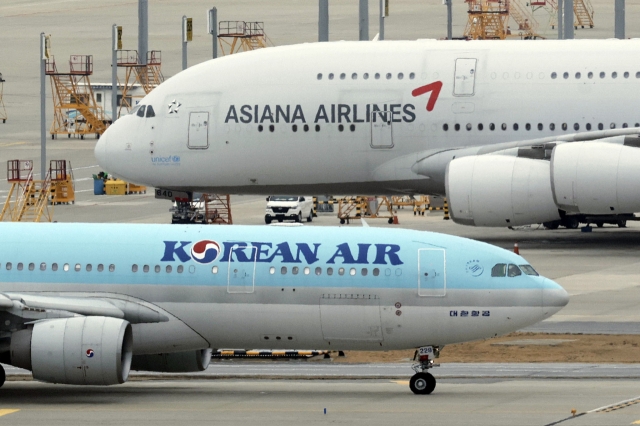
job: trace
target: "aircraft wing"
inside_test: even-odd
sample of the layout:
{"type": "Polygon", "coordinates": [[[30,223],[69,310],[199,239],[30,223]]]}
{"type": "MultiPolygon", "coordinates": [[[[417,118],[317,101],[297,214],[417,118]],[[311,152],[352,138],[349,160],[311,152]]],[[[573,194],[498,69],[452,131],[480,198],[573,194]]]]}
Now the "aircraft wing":
{"type": "MultiPolygon", "coordinates": [[[[19,322],[24,323],[53,318],[62,318],[78,316],[100,316],[124,319],[133,324],[144,323],[156,323],[170,321],[168,317],[148,303],[129,298],[127,299],[119,298],[114,295],[91,295],[74,294],[69,296],[63,295],[56,295],[24,293],[14,293],[0,293],[0,317],[13,317],[14,321],[8,320],[12,323],[19,322]]],[[[5,324],[0,324],[3,329],[5,324]]]]}
{"type": "Polygon", "coordinates": [[[563,143],[596,141],[634,146],[640,146],[640,128],[623,128],[575,133],[549,137],[515,141],[472,147],[466,147],[425,151],[419,154],[417,160],[411,169],[415,173],[428,177],[443,176],[447,164],[453,159],[476,155],[497,154],[519,156],[528,158],[547,159],[544,151],[552,149],[555,145],[563,143]],[[537,149],[537,152],[528,152],[522,150],[537,149]]]}
{"type": "Polygon", "coordinates": [[[554,226],[578,227],[580,218],[576,215],[582,215],[593,223],[603,222],[616,223],[621,227],[640,207],[640,188],[636,184],[640,177],[637,165],[640,161],[640,128],[623,128],[566,135],[425,153],[411,168],[412,172],[429,178],[440,183],[448,199],[451,217],[456,223],[474,226],[515,226],[544,223],[554,226]]]}

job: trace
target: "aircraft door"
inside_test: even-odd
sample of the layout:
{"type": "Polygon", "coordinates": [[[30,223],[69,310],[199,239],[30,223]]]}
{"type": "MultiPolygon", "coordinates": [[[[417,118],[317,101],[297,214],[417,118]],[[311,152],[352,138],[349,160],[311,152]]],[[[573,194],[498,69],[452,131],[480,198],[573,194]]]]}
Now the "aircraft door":
{"type": "Polygon", "coordinates": [[[190,112],[189,117],[188,142],[188,147],[191,149],[207,149],[209,145],[209,139],[208,137],[210,124],[209,121],[209,112],[190,112]]]}
{"type": "Polygon", "coordinates": [[[379,149],[388,149],[393,148],[394,144],[393,141],[393,137],[391,113],[386,111],[375,111],[371,113],[371,147],[379,149]]]}
{"type": "Polygon", "coordinates": [[[442,297],[446,295],[446,254],[445,249],[418,249],[418,296],[442,297]]]}
{"type": "Polygon", "coordinates": [[[475,89],[475,82],[477,59],[473,58],[458,58],[455,65],[454,88],[454,96],[473,96],[475,89]]]}
{"type": "Polygon", "coordinates": [[[228,293],[253,293],[255,289],[255,274],[257,254],[257,247],[253,246],[236,246],[231,249],[228,265],[228,293]],[[250,262],[232,262],[233,258],[240,259],[248,258],[250,262]]]}

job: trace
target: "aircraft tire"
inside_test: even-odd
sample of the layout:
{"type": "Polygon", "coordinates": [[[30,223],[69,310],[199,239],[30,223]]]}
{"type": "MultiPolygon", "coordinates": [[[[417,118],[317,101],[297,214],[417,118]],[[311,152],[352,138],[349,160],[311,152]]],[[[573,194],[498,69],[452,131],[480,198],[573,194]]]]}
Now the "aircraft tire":
{"type": "Polygon", "coordinates": [[[423,395],[431,394],[436,386],[436,379],[429,373],[421,372],[423,373],[417,373],[411,377],[409,385],[411,390],[414,394],[423,395]]]}
{"type": "Polygon", "coordinates": [[[577,218],[573,217],[566,217],[562,220],[562,224],[565,228],[570,229],[577,229],[579,226],[579,221],[577,218]]]}
{"type": "Polygon", "coordinates": [[[6,378],[6,374],[3,366],[0,365],[0,387],[4,385],[6,378]]]}
{"type": "Polygon", "coordinates": [[[560,221],[552,221],[550,222],[544,222],[543,225],[546,229],[553,230],[558,229],[558,228],[560,225],[560,221]]]}

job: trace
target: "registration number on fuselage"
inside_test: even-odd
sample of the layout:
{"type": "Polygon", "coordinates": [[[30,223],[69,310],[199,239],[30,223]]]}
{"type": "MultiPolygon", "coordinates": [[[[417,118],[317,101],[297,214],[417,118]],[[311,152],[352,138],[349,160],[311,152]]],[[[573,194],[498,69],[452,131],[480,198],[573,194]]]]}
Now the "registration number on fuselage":
{"type": "Polygon", "coordinates": [[[187,192],[167,190],[168,189],[157,188],[155,191],[155,199],[166,199],[178,201],[189,201],[189,195],[187,192]]]}

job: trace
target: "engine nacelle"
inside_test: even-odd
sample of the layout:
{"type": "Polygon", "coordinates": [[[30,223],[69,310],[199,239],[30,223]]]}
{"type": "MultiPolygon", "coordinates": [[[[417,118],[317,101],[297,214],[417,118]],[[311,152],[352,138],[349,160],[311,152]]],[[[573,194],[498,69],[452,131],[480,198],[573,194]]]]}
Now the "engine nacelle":
{"type": "Polygon", "coordinates": [[[560,219],[558,209],[554,202],[551,187],[549,162],[502,155],[481,155],[459,158],[451,161],[446,169],[445,182],[450,215],[454,222],[465,225],[495,227],[517,226],[556,220],[560,219]]]}
{"type": "Polygon", "coordinates": [[[639,148],[604,142],[577,142],[558,145],[553,151],[551,161],[551,178],[554,200],[558,207],[570,213],[601,214],[622,214],[640,211],[640,153],[639,148]]]}
{"type": "Polygon", "coordinates": [[[184,352],[155,354],[147,355],[137,355],[133,357],[131,369],[141,371],[166,372],[178,373],[179,372],[196,372],[206,370],[211,360],[212,350],[208,348],[200,350],[184,352]]]}
{"type": "Polygon", "coordinates": [[[133,343],[131,325],[125,320],[107,317],[92,316],[39,321],[35,323],[32,329],[24,330],[12,334],[10,349],[11,364],[32,371],[34,379],[46,382],[79,385],[104,385],[121,384],[127,380],[131,364],[133,343]]]}

